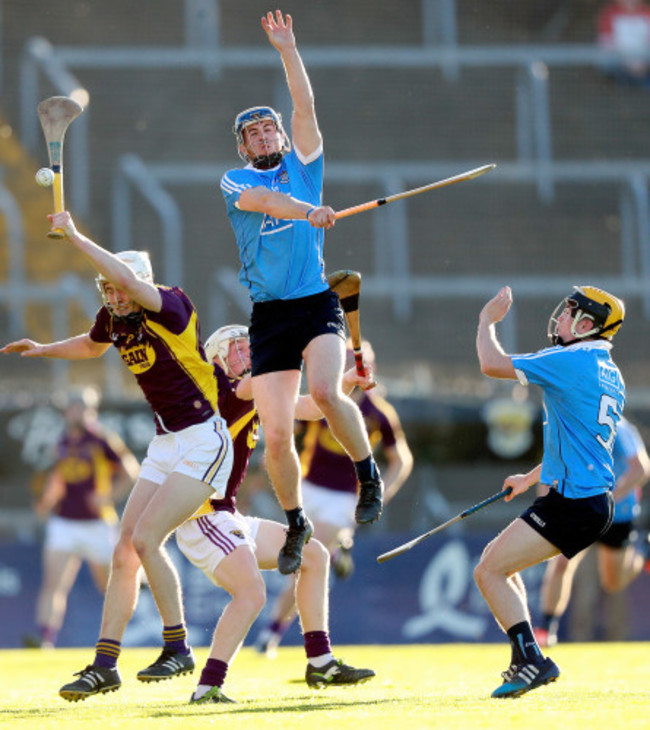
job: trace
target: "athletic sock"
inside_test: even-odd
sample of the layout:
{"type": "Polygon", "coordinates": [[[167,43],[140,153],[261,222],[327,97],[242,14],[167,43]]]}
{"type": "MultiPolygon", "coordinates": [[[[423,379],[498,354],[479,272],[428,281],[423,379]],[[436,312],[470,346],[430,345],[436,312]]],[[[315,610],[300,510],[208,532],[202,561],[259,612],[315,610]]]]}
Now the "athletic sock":
{"type": "Polygon", "coordinates": [[[544,618],[545,622],[545,627],[550,635],[557,636],[558,633],[561,616],[549,616],[548,622],[546,622],[546,614],[544,618]]]}
{"type": "Polygon", "coordinates": [[[43,626],[39,628],[39,633],[43,644],[45,645],[54,646],[58,635],[58,630],[50,627],[43,626]]]}
{"type": "Polygon", "coordinates": [[[332,654],[328,631],[312,631],[304,633],[304,642],[306,654],[309,662],[316,666],[323,666],[334,658],[332,654]],[[323,661],[324,657],[328,657],[326,661],[323,661]],[[319,663],[314,663],[315,660],[319,663]]]}
{"type": "Polygon", "coordinates": [[[118,659],[121,652],[121,642],[108,639],[100,638],[96,645],[96,652],[93,664],[107,668],[116,668],[118,659]]]}
{"type": "Polygon", "coordinates": [[[544,661],[544,657],[535,639],[531,625],[527,620],[514,625],[507,632],[512,648],[512,664],[521,664],[526,663],[539,664],[544,661]]]}
{"type": "Polygon", "coordinates": [[[360,461],[354,462],[354,466],[357,474],[357,477],[360,483],[364,483],[370,481],[378,481],[380,477],[379,471],[372,455],[371,455],[360,461]]]}
{"type": "Polygon", "coordinates": [[[275,636],[278,640],[282,638],[286,632],[293,622],[293,618],[287,621],[277,620],[272,621],[268,628],[269,632],[275,636]]]}
{"type": "Polygon", "coordinates": [[[216,686],[220,688],[223,686],[228,670],[228,663],[221,660],[208,659],[199,679],[199,684],[194,695],[195,699],[199,699],[206,692],[212,687],[216,686]]]}
{"type": "Polygon", "coordinates": [[[204,696],[208,691],[214,687],[222,688],[228,669],[228,664],[222,660],[212,659],[208,659],[199,679],[199,683],[193,694],[193,699],[197,700],[204,696]]]}
{"type": "Polygon", "coordinates": [[[187,631],[184,623],[170,627],[163,627],[163,636],[164,648],[178,652],[189,656],[190,650],[187,640],[187,631]]]}
{"type": "Polygon", "coordinates": [[[302,507],[298,507],[290,510],[285,510],[285,513],[289,527],[292,528],[302,529],[304,527],[306,520],[304,512],[302,507]]]}

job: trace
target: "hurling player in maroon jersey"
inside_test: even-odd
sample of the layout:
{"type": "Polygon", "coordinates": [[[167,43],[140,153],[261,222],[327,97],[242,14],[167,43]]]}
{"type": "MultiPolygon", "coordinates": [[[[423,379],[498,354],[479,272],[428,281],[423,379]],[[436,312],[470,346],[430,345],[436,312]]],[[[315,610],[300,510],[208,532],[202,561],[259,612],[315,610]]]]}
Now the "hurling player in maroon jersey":
{"type": "MultiPolygon", "coordinates": [[[[214,584],[225,589],[232,597],[218,621],[207,662],[201,674],[198,686],[190,701],[194,703],[232,703],[222,690],[228,668],[266,601],[265,585],[260,570],[277,569],[278,551],[285,539],[286,527],[277,522],[243,515],[236,510],[236,493],[245,475],[251,453],[256,444],[259,420],[252,397],[250,370],[250,352],[247,327],[230,325],[216,331],[206,342],[206,355],[215,362],[215,372],[219,385],[219,408],[229,424],[235,451],[234,466],[224,499],[209,501],[189,520],[176,531],[177,544],[189,560],[204,572],[214,584]]],[[[307,659],[306,682],[311,686],[354,684],[370,679],[376,673],[369,669],[357,669],[337,660],[332,653],[328,628],[328,578],[329,556],[323,545],[313,538],[304,547],[302,565],[296,579],[296,597],[304,637],[307,659]]],[[[302,419],[318,419],[323,415],[309,395],[299,397],[295,413],[302,419]]],[[[343,388],[347,392],[356,385],[367,386],[371,381],[371,375],[361,379],[353,368],[344,375],[343,388]]]]}
{"type": "Polygon", "coordinates": [[[78,679],[62,687],[58,693],[66,700],[75,701],[120,688],[121,680],[117,667],[123,634],[136,606],[140,582],[139,570],[143,567],[163,622],[163,650],[157,660],[137,674],[140,682],[157,681],[193,671],[196,662],[188,643],[179,578],[165,547],[167,537],[210,497],[223,497],[232,466],[232,443],[225,420],[219,415],[217,384],[212,367],[205,358],[196,308],[180,288],[155,285],[148,253],[140,251],[109,252],[78,232],[68,211],[48,216],[54,227],[64,230],[67,240],[85,256],[98,272],[97,283],[104,301],[89,332],[57,342],[42,345],[26,338],[6,345],[0,352],[19,353],[24,357],[55,357],[75,360],[100,357],[113,345],[137,381],[152,410],[157,432],[149,447],[122,517],[120,535],[114,553],[94,662],[78,673],[78,679]]]}

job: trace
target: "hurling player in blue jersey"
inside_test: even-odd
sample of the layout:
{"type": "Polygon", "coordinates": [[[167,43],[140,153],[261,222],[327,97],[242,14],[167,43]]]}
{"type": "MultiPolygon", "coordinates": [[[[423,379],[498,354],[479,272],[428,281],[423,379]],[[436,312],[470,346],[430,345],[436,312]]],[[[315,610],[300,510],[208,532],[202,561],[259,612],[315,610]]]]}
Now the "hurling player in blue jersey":
{"type": "Polygon", "coordinates": [[[476,582],[497,622],[510,639],[512,652],[510,666],[503,674],[503,682],[491,695],[496,698],[515,697],[558,678],[560,670],[552,660],[544,657],[534,637],[521,571],[561,554],[570,559],[592,543],[610,526],[613,512],[613,448],[625,401],[625,386],[620,372],[611,358],[611,341],[624,319],[625,310],[623,302],[611,294],[591,286],[578,287],[559,304],[549,320],[549,336],[554,346],[530,354],[506,355],[497,338],[496,326],[507,314],[512,304],[512,291],[506,286],[485,305],[480,313],[476,345],[481,371],[492,378],[518,379],[523,385],[536,384],[542,388],[544,403],[544,454],[542,463],[529,472],[508,477],[503,486],[512,488],[508,501],[539,482],[549,490],[512,522],[487,546],[474,573],[476,582]]]}
{"type": "Polygon", "coordinates": [[[300,465],[294,442],[294,412],[300,386],[303,360],[310,394],[324,414],[333,433],[354,462],[360,490],[355,517],[360,524],[377,521],[383,508],[383,486],[358,406],[342,392],[341,383],[345,361],[345,322],[337,295],[330,290],[324,272],[323,249],[324,229],[334,226],[335,214],[331,207],[322,205],[323,173],[323,143],[317,121],[310,82],[296,46],[291,17],[278,11],[265,15],[260,22],[272,46],[280,53],[293,106],[291,144],[278,114],[269,107],[253,107],[238,114],[233,125],[240,155],[247,167],[229,171],[222,177],[221,186],[242,262],[240,280],[248,290],[253,304],[250,331],[253,393],[266,441],[266,469],[288,521],[287,539],[279,554],[278,569],[286,575],[299,569],[302,549],[313,533],[313,526],[303,512],[300,488],[300,465]]]}
{"type": "MultiPolygon", "coordinates": [[[[636,535],[635,523],[640,513],[641,489],[650,477],[650,458],[638,429],[623,417],[619,423],[613,452],[615,483],[613,493],[615,508],[611,527],[597,539],[599,579],[603,590],[610,594],[621,592],[643,571],[647,557],[648,543],[642,543],[638,548],[634,543],[636,535]]],[[[539,646],[552,646],[557,643],[560,620],[566,610],[570,600],[575,573],[586,553],[584,551],[571,560],[559,555],[547,564],[541,591],[542,625],[534,630],[539,646]]]]}

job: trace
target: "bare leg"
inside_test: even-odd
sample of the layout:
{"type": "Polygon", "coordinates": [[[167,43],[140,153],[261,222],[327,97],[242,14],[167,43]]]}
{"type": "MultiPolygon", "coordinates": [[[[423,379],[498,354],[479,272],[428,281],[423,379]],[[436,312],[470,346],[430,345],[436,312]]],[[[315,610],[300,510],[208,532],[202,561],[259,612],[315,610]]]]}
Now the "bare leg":
{"type": "Polygon", "coordinates": [[[603,590],[609,593],[615,593],[623,590],[642,572],[645,562],[645,557],[635,549],[633,545],[629,545],[621,549],[614,549],[600,544],[598,552],[598,557],[600,580],[603,590]]]}
{"type": "Polygon", "coordinates": [[[165,547],[165,543],[170,534],[196,511],[212,493],[210,487],[199,480],[174,472],[156,490],[155,498],[149,501],[137,522],[133,535],[133,545],[146,572],[150,587],[162,619],[164,626],[174,626],[184,623],[184,618],[179,577],[165,547]]]}
{"type": "Polygon", "coordinates": [[[45,550],[43,557],[43,580],[37,603],[36,617],[38,626],[56,632],[60,631],[66,612],[68,595],[76,579],[82,561],[75,555],[66,552],[45,550]]]}
{"type": "Polygon", "coordinates": [[[210,649],[209,658],[218,659],[228,664],[232,661],[243,642],[251,626],[264,606],[266,598],[265,585],[257,564],[257,559],[248,547],[239,547],[222,560],[215,571],[215,578],[222,587],[231,594],[232,599],[225,608],[217,624],[210,649]]]}
{"type": "Polygon", "coordinates": [[[522,520],[516,519],[488,545],[474,573],[476,583],[498,623],[504,631],[521,622],[530,622],[530,616],[527,604],[519,586],[510,579],[512,575],[552,557],[558,553],[557,549],[522,520]]]}
{"type": "Polygon", "coordinates": [[[564,555],[559,555],[548,563],[543,580],[541,592],[542,613],[555,616],[561,616],[565,613],[571,596],[573,580],[576,570],[584,556],[585,550],[569,561],[564,555]]]}
{"type": "MultiPolygon", "coordinates": [[[[329,555],[323,544],[312,539],[304,548],[302,566],[295,585],[295,594],[303,632],[318,631],[328,631],[328,569],[329,555]]],[[[277,551],[284,539],[284,530],[279,523],[265,520],[261,524],[257,540],[257,558],[260,569],[274,569],[277,564],[277,551]]]]}
{"type": "Polygon", "coordinates": [[[309,392],[325,416],[332,433],[354,461],[358,462],[368,457],[371,453],[367,432],[360,410],[350,398],[343,394],[341,385],[345,358],[345,344],[342,339],[335,335],[322,335],[311,341],[305,350],[304,354],[309,392]]]}
{"type": "Polygon", "coordinates": [[[122,517],[120,536],[113,553],[110,573],[104,601],[100,638],[121,642],[127,625],[135,610],[140,590],[140,574],[141,564],[132,542],[133,531],[140,516],[157,491],[158,485],[147,480],[139,479],[131,492],[122,517]]]}
{"type": "MultiPolygon", "coordinates": [[[[274,623],[289,625],[297,613],[296,606],[296,585],[295,581],[290,581],[276,599],[272,613],[274,623]]],[[[314,521],[314,537],[318,539],[327,549],[331,555],[338,545],[339,535],[341,530],[338,526],[328,523],[314,521]]]]}
{"type": "Polygon", "coordinates": [[[100,593],[105,594],[107,588],[110,571],[110,564],[90,562],[89,567],[95,585],[100,593]]]}
{"type": "Polygon", "coordinates": [[[264,432],[265,442],[266,469],[281,506],[286,511],[302,506],[300,491],[300,466],[294,439],[294,423],[295,405],[299,394],[300,380],[300,372],[296,370],[269,373],[254,377],[252,381],[253,395],[264,432]]]}

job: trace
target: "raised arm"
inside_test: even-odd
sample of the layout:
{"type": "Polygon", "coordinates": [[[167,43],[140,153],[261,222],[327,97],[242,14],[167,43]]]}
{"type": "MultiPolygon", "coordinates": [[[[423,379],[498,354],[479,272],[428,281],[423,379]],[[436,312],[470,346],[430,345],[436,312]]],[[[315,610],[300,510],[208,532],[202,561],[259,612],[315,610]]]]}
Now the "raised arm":
{"type": "Polygon", "coordinates": [[[505,379],[516,379],[516,374],[510,356],[505,353],[497,338],[495,325],[505,317],[512,304],[512,294],[510,288],[506,286],[499,291],[496,296],[486,303],[480,314],[476,342],[477,353],[482,373],[491,377],[505,379]]]}
{"type": "Polygon", "coordinates": [[[322,138],[318,125],[315,110],[313,91],[301,57],[298,51],[293,30],[291,15],[284,15],[278,9],[275,14],[268,12],[260,21],[272,46],[280,53],[293,105],[292,124],[292,140],[294,145],[303,156],[308,157],[318,149],[322,142],[322,138]]]}
{"type": "Polygon", "coordinates": [[[162,298],[156,286],[137,277],[131,268],[112,253],[104,249],[96,243],[82,234],[78,231],[69,212],[65,211],[47,216],[54,227],[62,229],[70,242],[90,261],[93,266],[105,279],[124,292],[133,300],[149,311],[159,312],[162,307],[162,298]]]}

